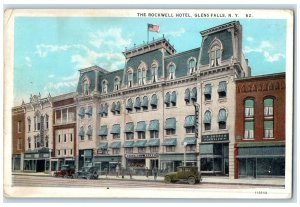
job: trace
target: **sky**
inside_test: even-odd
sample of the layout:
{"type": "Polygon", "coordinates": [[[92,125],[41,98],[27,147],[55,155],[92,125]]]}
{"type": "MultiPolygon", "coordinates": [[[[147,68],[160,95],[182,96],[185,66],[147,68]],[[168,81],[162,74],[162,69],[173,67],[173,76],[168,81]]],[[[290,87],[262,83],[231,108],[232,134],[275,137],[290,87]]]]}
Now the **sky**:
{"type": "Polygon", "coordinates": [[[286,58],[286,20],[258,19],[225,19],[163,18],[120,18],[112,17],[108,18],[100,17],[16,17],[14,32],[14,105],[20,105],[22,101],[29,102],[30,94],[40,94],[45,98],[49,93],[53,96],[76,91],[79,75],[79,69],[97,65],[109,71],[124,68],[125,59],[122,53],[126,49],[147,41],[147,23],[158,24],[160,28],[159,33],[149,33],[149,40],[160,38],[164,35],[176,49],[177,53],[196,48],[201,46],[201,39],[200,31],[234,20],[239,20],[243,28],[243,52],[252,70],[252,75],[258,75],[281,72],[285,72],[286,58]]]}

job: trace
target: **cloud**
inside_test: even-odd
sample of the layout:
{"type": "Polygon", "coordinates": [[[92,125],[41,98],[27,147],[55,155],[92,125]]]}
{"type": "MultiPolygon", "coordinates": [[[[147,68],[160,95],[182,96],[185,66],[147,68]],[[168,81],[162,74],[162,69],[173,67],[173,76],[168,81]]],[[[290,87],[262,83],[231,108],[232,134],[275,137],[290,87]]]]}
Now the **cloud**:
{"type": "Polygon", "coordinates": [[[43,58],[47,57],[47,56],[49,52],[53,52],[66,51],[72,47],[73,46],[67,45],[59,45],[43,44],[38,44],[40,45],[36,45],[36,52],[35,52],[38,56],[43,58]]]}
{"type": "Polygon", "coordinates": [[[32,62],[30,57],[27,56],[23,59],[25,59],[25,63],[28,68],[32,68],[32,62]]]}
{"type": "Polygon", "coordinates": [[[248,46],[246,46],[244,52],[247,53],[256,52],[260,52],[260,53],[267,49],[273,48],[272,47],[272,46],[270,42],[266,41],[261,41],[260,45],[256,48],[252,48],[248,46]]]}
{"type": "Polygon", "coordinates": [[[164,33],[165,36],[178,37],[179,37],[187,31],[183,28],[181,28],[176,31],[172,32],[168,32],[164,33]]]}
{"type": "Polygon", "coordinates": [[[254,38],[250,36],[246,37],[246,40],[250,42],[253,42],[254,40],[254,38]]]}
{"type": "Polygon", "coordinates": [[[49,73],[48,78],[53,78],[55,75],[54,74],[50,74],[49,73]]]}
{"type": "Polygon", "coordinates": [[[51,94],[59,94],[64,93],[67,91],[74,91],[76,88],[78,81],[79,76],[79,72],[77,71],[72,74],[73,75],[62,77],[55,81],[48,82],[44,88],[44,91],[51,91],[51,94]]]}
{"type": "Polygon", "coordinates": [[[268,52],[266,51],[263,53],[266,61],[271,62],[275,62],[281,60],[279,59],[286,57],[281,53],[277,53],[272,55],[268,52]]]}

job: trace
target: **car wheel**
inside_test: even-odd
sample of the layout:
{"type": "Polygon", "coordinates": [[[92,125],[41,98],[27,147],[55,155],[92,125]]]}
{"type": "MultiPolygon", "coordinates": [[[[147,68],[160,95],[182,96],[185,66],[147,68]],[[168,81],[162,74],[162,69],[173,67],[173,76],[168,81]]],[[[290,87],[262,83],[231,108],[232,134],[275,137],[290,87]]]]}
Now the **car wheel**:
{"type": "Polygon", "coordinates": [[[171,183],[172,181],[171,177],[169,176],[165,176],[165,180],[164,178],[165,183],[171,183]]]}
{"type": "Polygon", "coordinates": [[[196,182],[195,178],[193,177],[189,177],[188,179],[188,183],[191,184],[195,184],[196,182]]]}

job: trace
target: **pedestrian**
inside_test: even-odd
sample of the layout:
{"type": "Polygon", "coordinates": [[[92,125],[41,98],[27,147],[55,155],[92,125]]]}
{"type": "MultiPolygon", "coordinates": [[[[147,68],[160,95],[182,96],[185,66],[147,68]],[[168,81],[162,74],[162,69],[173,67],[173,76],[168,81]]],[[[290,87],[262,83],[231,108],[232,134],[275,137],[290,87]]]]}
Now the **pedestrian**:
{"type": "Polygon", "coordinates": [[[117,165],[116,168],[116,177],[119,177],[119,173],[120,169],[119,170],[119,165],[117,165]]]}
{"type": "Polygon", "coordinates": [[[124,179],[125,170],[123,166],[121,164],[121,171],[122,179],[124,179]]]}
{"type": "Polygon", "coordinates": [[[148,166],[147,168],[146,166],[145,172],[147,179],[149,175],[149,173],[148,166]]]}
{"type": "Polygon", "coordinates": [[[132,175],[133,171],[132,167],[130,167],[129,170],[130,179],[132,179],[132,175]]]}
{"type": "Polygon", "coordinates": [[[108,173],[108,168],[103,169],[105,170],[106,177],[107,179],[108,173]]]}
{"type": "Polygon", "coordinates": [[[158,179],[157,178],[157,175],[158,171],[155,165],[152,171],[152,172],[154,176],[154,180],[158,179]]]}

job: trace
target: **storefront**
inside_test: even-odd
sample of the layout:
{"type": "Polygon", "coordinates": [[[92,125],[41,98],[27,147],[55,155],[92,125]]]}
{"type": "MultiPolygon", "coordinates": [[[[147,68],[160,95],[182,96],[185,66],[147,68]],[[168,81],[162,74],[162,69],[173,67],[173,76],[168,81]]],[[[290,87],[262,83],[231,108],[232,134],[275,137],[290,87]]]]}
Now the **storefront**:
{"type": "Polygon", "coordinates": [[[12,169],[13,171],[17,171],[22,170],[21,167],[21,155],[19,154],[14,154],[16,155],[12,155],[12,169]]]}
{"type": "Polygon", "coordinates": [[[44,172],[49,170],[49,158],[50,156],[48,148],[40,148],[42,149],[28,150],[28,151],[24,153],[24,171],[25,171],[44,172]]]}
{"type": "Polygon", "coordinates": [[[91,149],[86,149],[82,150],[79,150],[78,167],[79,171],[82,167],[87,166],[92,166],[93,164],[93,150],[91,149]]]}
{"type": "Polygon", "coordinates": [[[200,166],[201,172],[202,174],[213,175],[224,175],[228,176],[229,174],[229,134],[215,134],[211,135],[203,135],[202,138],[200,146],[200,166]]]}
{"type": "Polygon", "coordinates": [[[94,166],[99,166],[99,168],[101,172],[101,174],[106,174],[106,173],[110,174],[114,174],[116,172],[116,168],[118,164],[120,168],[121,166],[122,156],[120,155],[104,155],[98,154],[96,155],[95,155],[93,160],[94,166]]]}
{"type": "Polygon", "coordinates": [[[158,158],[159,158],[159,154],[157,153],[133,153],[131,154],[127,154],[125,155],[126,161],[126,169],[132,169],[134,174],[143,175],[145,174],[147,169],[151,172],[151,171],[154,167],[158,168],[159,163],[158,158]]]}
{"type": "Polygon", "coordinates": [[[285,148],[284,143],[275,143],[270,145],[269,143],[238,143],[238,153],[237,157],[238,163],[238,173],[239,177],[255,177],[253,178],[262,177],[272,177],[285,176],[285,148]]]}
{"type": "Polygon", "coordinates": [[[185,161],[186,166],[197,166],[197,153],[186,153],[185,155],[182,153],[178,154],[160,154],[160,167],[161,171],[166,173],[169,172],[173,172],[177,170],[177,167],[185,165],[184,164],[184,159],[185,161]]]}

